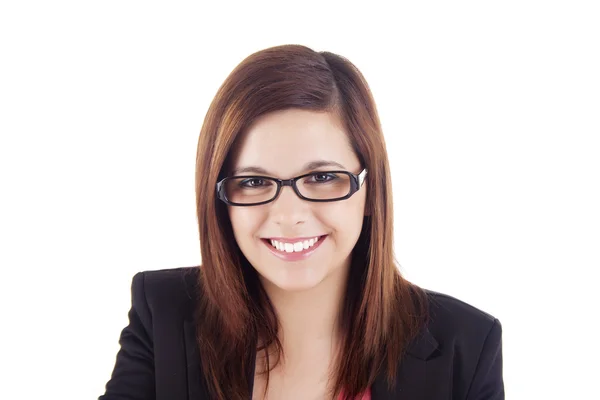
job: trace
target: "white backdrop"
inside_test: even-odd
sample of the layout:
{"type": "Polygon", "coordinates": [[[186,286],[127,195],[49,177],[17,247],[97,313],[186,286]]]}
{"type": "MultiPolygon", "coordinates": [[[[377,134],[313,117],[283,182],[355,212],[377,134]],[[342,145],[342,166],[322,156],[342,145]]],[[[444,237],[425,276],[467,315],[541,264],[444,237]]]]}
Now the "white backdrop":
{"type": "Polygon", "coordinates": [[[100,396],[114,364],[120,331],[127,323],[131,278],[137,271],[197,265],[200,261],[194,205],[194,167],[197,138],[208,104],[229,72],[249,53],[271,46],[294,42],[344,55],[359,67],[371,85],[380,113],[391,161],[395,209],[395,246],[404,276],[421,286],[455,296],[498,317],[503,324],[504,372],[507,399],[564,399],[589,398],[598,375],[597,308],[595,271],[600,267],[600,95],[600,15],[596,1],[410,2],[384,6],[375,2],[243,2],[235,3],[123,1],[6,1],[0,7],[0,191],[0,300],[3,316],[0,363],[3,369],[0,397],[14,399],[80,399],[100,396]]]}

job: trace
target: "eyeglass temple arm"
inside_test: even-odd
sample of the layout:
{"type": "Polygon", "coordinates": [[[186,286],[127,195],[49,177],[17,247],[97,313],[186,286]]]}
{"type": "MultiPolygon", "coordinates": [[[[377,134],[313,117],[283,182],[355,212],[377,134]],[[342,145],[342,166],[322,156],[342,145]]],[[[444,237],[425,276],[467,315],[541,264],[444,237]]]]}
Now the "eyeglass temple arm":
{"type": "Polygon", "coordinates": [[[367,169],[365,169],[358,175],[359,181],[359,187],[362,187],[363,184],[367,174],[367,169]]]}

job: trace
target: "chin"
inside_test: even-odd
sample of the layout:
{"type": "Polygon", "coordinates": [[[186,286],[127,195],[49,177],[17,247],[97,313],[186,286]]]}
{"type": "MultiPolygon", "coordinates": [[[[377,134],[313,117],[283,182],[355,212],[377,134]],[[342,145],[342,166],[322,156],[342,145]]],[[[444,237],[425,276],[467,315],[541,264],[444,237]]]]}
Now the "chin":
{"type": "Polygon", "coordinates": [[[295,274],[293,273],[290,274],[284,273],[282,277],[280,274],[261,274],[261,280],[268,285],[277,290],[288,292],[301,292],[310,290],[318,286],[323,280],[325,278],[314,272],[313,270],[311,274],[310,271],[303,271],[304,273],[295,274]]]}
{"type": "Polygon", "coordinates": [[[304,284],[300,283],[300,284],[296,283],[288,284],[285,283],[281,284],[271,282],[271,284],[275,285],[278,289],[285,292],[296,293],[307,291],[312,289],[317,286],[318,286],[318,282],[317,284],[309,284],[311,283],[304,284]]]}

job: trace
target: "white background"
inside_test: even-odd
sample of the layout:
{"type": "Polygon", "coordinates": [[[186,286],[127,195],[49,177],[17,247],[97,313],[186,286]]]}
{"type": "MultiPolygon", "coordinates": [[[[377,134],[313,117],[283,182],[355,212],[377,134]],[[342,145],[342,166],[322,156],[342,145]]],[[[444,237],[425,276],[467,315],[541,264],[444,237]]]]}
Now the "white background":
{"type": "Polygon", "coordinates": [[[408,2],[381,5],[374,2],[252,2],[228,3],[121,1],[6,1],[0,7],[0,248],[1,366],[0,397],[14,399],[80,399],[100,396],[114,364],[120,331],[127,323],[131,278],[137,271],[198,265],[200,260],[194,205],[194,164],[198,134],[209,103],[227,74],[248,54],[273,45],[297,43],[347,56],[366,76],[378,105],[391,161],[395,210],[395,246],[404,276],[421,286],[453,295],[496,316],[503,323],[504,371],[507,399],[590,399],[598,374],[597,270],[600,266],[600,78],[600,15],[596,1],[408,2]]]}

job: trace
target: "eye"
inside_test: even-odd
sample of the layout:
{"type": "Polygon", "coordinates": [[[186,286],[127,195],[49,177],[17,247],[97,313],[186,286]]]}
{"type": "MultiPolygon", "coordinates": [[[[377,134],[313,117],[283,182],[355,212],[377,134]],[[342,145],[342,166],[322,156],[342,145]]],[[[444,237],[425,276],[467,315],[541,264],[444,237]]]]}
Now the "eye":
{"type": "Polygon", "coordinates": [[[269,186],[270,182],[264,179],[260,178],[248,178],[250,179],[245,179],[239,182],[239,186],[242,187],[246,188],[261,187],[269,186]]]}
{"type": "Polygon", "coordinates": [[[324,183],[332,181],[337,179],[338,178],[336,174],[330,173],[316,173],[310,176],[313,178],[313,182],[316,183],[324,183]]]}

